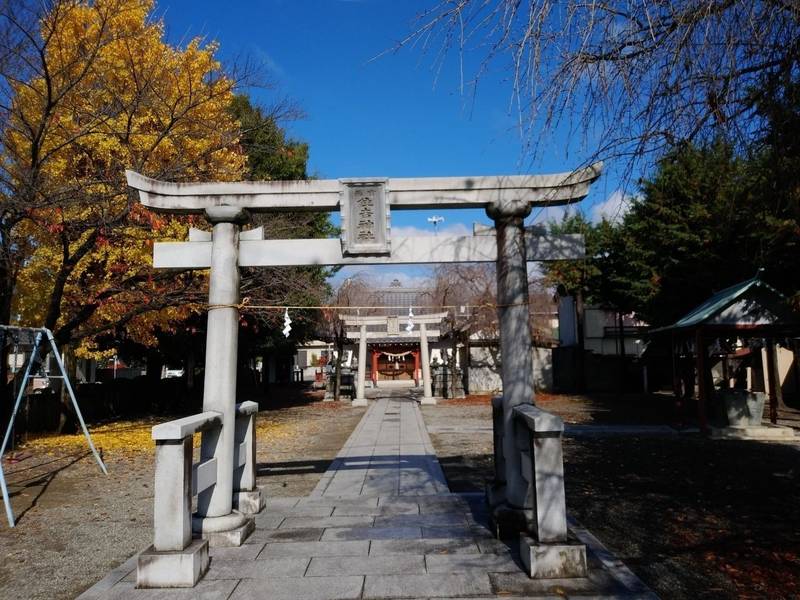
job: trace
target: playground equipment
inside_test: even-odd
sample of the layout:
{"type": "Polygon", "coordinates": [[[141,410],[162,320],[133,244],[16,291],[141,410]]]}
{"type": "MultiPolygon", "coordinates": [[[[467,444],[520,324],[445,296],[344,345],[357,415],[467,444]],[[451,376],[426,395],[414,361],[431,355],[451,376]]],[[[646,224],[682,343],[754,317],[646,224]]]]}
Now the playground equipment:
{"type": "Polygon", "coordinates": [[[94,457],[103,473],[107,475],[107,469],[94,445],[84,420],[52,332],[46,328],[37,328],[0,325],[0,346],[4,346],[7,337],[11,337],[15,345],[15,362],[22,338],[32,339],[32,348],[30,356],[27,361],[23,378],[16,394],[13,410],[0,449],[0,486],[9,526],[13,528],[15,524],[14,516],[10,501],[8,489],[2,467],[2,458],[8,445],[24,393],[43,343],[49,345],[59,369],[60,375],[44,374],[49,379],[63,379],[65,388],[68,393],[79,422],[94,457]]]}

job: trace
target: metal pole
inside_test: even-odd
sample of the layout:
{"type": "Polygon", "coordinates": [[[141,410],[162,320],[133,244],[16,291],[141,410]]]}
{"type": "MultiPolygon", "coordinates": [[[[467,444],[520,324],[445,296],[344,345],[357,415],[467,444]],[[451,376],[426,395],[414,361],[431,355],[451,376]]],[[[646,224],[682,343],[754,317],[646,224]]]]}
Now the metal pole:
{"type": "Polygon", "coordinates": [[[41,338],[42,333],[40,330],[36,336],[31,356],[28,362],[22,382],[16,397],[15,402],[8,426],[0,450],[0,461],[4,454],[12,432],[13,426],[30,374],[32,366],[36,359],[41,338]]]}
{"type": "Polygon", "coordinates": [[[49,341],[54,355],[62,375],[64,383],[69,394],[81,427],[94,456],[103,473],[108,474],[106,467],[101,458],[94,445],[85,423],[68,376],[60,355],[52,333],[49,329],[43,328],[49,341]]]}
{"type": "Polygon", "coordinates": [[[10,502],[9,495],[2,467],[2,455],[0,455],[0,490],[1,490],[8,522],[11,528],[15,527],[14,516],[10,502]]]}
{"type": "Polygon", "coordinates": [[[7,517],[10,527],[15,527],[15,523],[7,486],[2,469],[2,458],[11,435],[15,419],[25,390],[32,366],[35,361],[41,339],[41,331],[39,331],[35,338],[34,345],[23,379],[22,383],[16,396],[14,407],[10,419],[0,450],[0,484],[7,517]]]}

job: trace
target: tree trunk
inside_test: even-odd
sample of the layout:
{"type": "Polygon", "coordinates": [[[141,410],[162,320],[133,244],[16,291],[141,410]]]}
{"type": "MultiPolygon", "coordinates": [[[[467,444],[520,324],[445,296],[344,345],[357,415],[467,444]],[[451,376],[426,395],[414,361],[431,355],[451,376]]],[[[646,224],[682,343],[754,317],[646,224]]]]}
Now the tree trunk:
{"type": "MultiPolygon", "coordinates": [[[[73,408],[71,399],[64,379],[50,380],[58,382],[56,387],[59,400],[59,407],[60,411],[57,429],[58,433],[74,433],[77,429],[76,416],[73,408]]],[[[64,353],[63,360],[66,377],[69,377],[71,383],[75,372],[77,363],[73,348],[66,344],[63,351],[64,353]]]]}
{"type": "Polygon", "coordinates": [[[577,371],[576,392],[583,393],[585,389],[585,372],[584,355],[585,351],[584,330],[584,311],[583,292],[580,288],[575,295],[576,327],[576,331],[578,344],[577,371]]]}
{"type": "Polygon", "coordinates": [[[195,354],[193,349],[190,349],[186,357],[185,363],[186,367],[186,379],[185,377],[187,391],[191,392],[194,389],[195,383],[194,371],[195,367],[195,354]]]}
{"type": "Polygon", "coordinates": [[[157,385],[161,378],[164,363],[163,358],[160,353],[154,350],[150,350],[147,355],[146,377],[149,384],[153,385],[157,385]]]}
{"type": "Polygon", "coordinates": [[[624,322],[624,314],[619,310],[618,315],[619,362],[619,377],[618,386],[620,395],[625,392],[625,353],[624,322]]]}
{"type": "MultiPolygon", "coordinates": [[[[10,417],[13,406],[13,386],[9,379],[10,374],[8,365],[10,346],[5,343],[5,336],[0,344],[0,423],[4,432],[10,417]]],[[[10,324],[14,283],[13,274],[8,265],[8,251],[7,244],[3,243],[3,247],[0,251],[4,253],[0,260],[0,324],[10,324]]],[[[2,235],[2,240],[6,240],[8,236],[5,230],[2,235]]]]}
{"type": "Polygon", "coordinates": [[[335,401],[339,401],[341,392],[341,375],[342,361],[344,349],[344,345],[341,338],[337,338],[337,355],[335,361],[334,388],[333,392],[335,401]]]}

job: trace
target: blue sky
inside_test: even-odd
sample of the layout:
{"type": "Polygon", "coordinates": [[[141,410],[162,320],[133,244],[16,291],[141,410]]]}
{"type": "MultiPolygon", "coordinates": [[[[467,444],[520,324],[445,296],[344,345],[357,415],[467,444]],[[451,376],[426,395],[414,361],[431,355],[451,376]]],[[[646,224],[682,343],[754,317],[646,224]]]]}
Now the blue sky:
{"type": "MultiPolygon", "coordinates": [[[[491,73],[482,79],[475,95],[470,88],[462,94],[457,56],[452,56],[438,73],[432,67],[434,56],[415,47],[384,54],[413,29],[415,16],[432,4],[432,0],[256,0],[245,2],[210,0],[157,0],[157,15],[164,17],[168,40],[179,45],[196,36],[219,42],[222,61],[230,62],[245,56],[259,64],[274,83],[273,89],[250,89],[250,95],[265,105],[285,95],[302,107],[307,118],[284,125],[291,136],[310,143],[309,173],[320,178],[361,177],[403,177],[506,174],[567,171],[579,165],[585,157],[578,152],[566,157],[567,140],[557,140],[534,165],[525,158],[510,103],[511,89],[501,73],[491,73]]],[[[615,215],[621,197],[611,176],[605,176],[594,185],[592,193],[578,208],[594,218],[602,211],[615,215]]],[[[439,227],[442,233],[462,233],[475,222],[490,223],[483,211],[434,211],[446,219],[439,227]]],[[[434,212],[393,212],[392,225],[405,233],[432,232],[427,220],[434,212]]],[[[560,216],[560,209],[535,210],[528,221],[537,222],[560,216]]],[[[402,269],[405,278],[424,275],[423,269],[402,269]]],[[[390,267],[376,271],[384,280],[397,275],[390,267]]],[[[339,277],[351,275],[354,270],[348,269],[339,277]]]]}

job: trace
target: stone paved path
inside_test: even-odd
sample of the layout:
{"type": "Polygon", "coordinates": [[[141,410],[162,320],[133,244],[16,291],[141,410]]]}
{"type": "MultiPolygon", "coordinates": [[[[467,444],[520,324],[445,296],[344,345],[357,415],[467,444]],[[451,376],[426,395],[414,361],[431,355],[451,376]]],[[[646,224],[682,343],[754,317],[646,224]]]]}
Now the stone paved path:
{"type": "Polygon", "coordinates": [[[192,590],[135,590],[135,556],[80,597],[84,599],[199,599],[220,600],[459,598],[561,598],[574,596],[600,598],[655,598],[646,587],[587,532],[573,527],[573,532],[589,546],[590,575],[587,579],[532,581],[522,572],[515,551],[492,537],[482,494],[450,494],[416,401],[398,389],[374,402],[311,495],[303,498],[268,498],[266,509],[256,517],[256,531],[241,548],[211,548],[211,566],[205,578],[192,590]]]}

